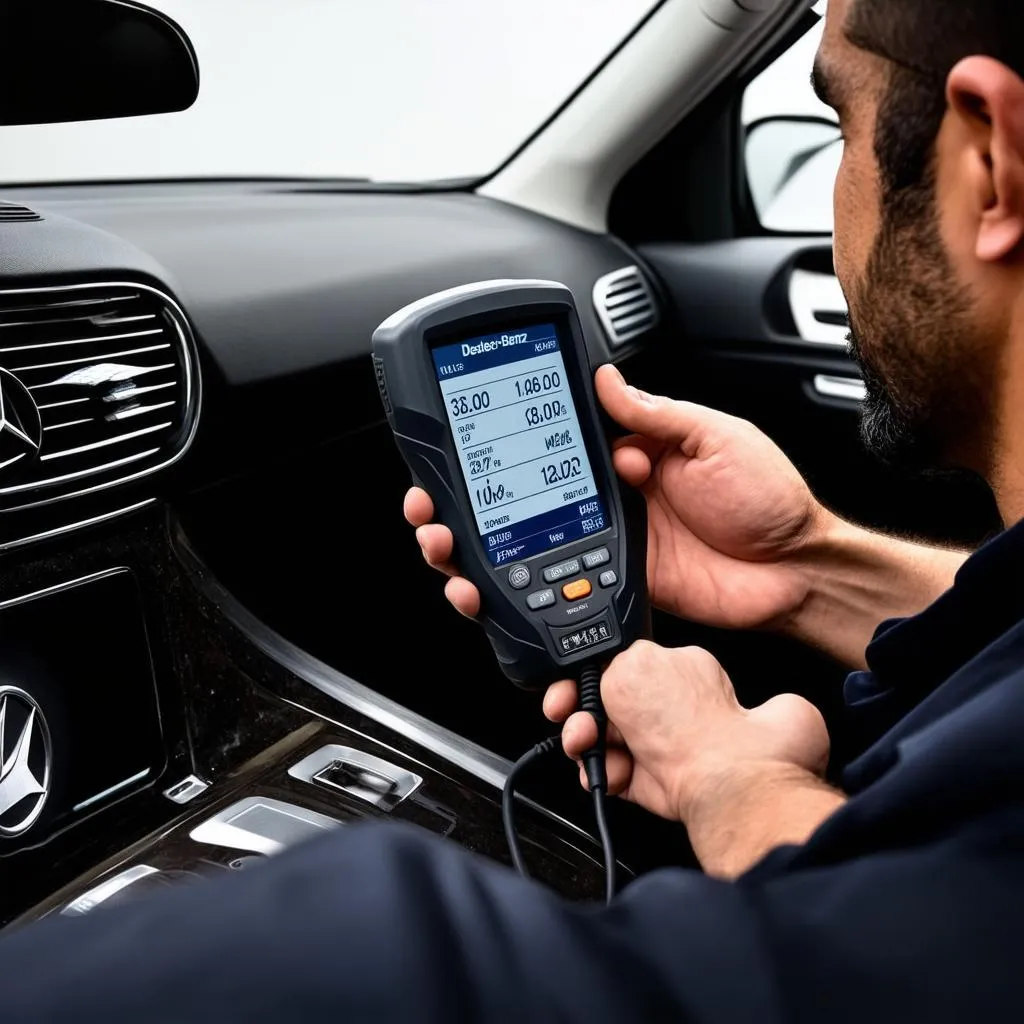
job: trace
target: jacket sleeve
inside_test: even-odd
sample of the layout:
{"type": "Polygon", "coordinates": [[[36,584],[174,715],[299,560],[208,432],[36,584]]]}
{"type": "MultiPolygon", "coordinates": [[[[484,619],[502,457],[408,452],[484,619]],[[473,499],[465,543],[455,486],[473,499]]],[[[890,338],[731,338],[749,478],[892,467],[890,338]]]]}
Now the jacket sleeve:
{"type": "Polygon", "coordinates": [[[398,825],[344,828],[249,871],[175,889],[79,918],[51,918],[0,937],[0,1002],[4,1021],[215,1021],[308,1020],[453,1022],[463,1020],[511,1021],[774,1020],[777,1002],[744,892],[686,871],[663,872],[634,884],[613,908],[571,904],[451,844],[398,825]]]}
{"type": "Polygon", "coordinates": [[[4,1021],[324,1021],[606,1021],[785,1022],[1017,1020],[1024,990],[1017,962],[1024,895],[1020,877],[1024,820],[996,830],[986,821],[945,841],[794,871],[772,871],[770,861],[736,885],[678,869],[639,879],[611,908],[572,904],[442,840],[397,825],[348,828],[278,857],[259,868],[74,919],[51,919],[0,937],[0,1005],[4,1021]]]}

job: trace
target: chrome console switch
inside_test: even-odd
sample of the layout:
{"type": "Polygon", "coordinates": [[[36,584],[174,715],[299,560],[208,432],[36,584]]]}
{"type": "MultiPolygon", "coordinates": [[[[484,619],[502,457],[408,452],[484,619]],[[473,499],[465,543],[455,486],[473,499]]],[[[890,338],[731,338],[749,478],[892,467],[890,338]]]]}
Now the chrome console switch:
{"type": "Polygon", "coordinates": [[[414,792],[423,782],[422,777],[375,756],[353,748],[333,744],[326,745],[308,756],[289,769],[289,775],[302,781],[331,788],[367,803],[381,810],[390,811],[414,792]]]}
{"type": "Polygon", "coordinates": [[[159,869],[148,865],[136,865],[118,873],[95,886],[66,905],[60,912],[60,916],[82,916],[137,882],[160,873],[159,869]]]}
{"type": "Polygon", "coordinates": [[[398,787],[395,781],[369,769],[340,760],[335,760],[313,776],[313,780],[349,793],[362,793],[367,800],[388,800],[394,796],[398,787]]]}
{"type": "Polygon", "coordinates": [[[163,792],[166,798],[177,804],[186,804],[209,788],[209,783],[194,775],[189,775],[163,792]]]}
{"type": "Polygon", "coordinates": [[[198,843],[267,855],[276,854],[288,847],[340,826],[342,822],[302,807],[266,797],[249,797],[236,802],[194,828],[190,833],[190,838],[198,843]]]}

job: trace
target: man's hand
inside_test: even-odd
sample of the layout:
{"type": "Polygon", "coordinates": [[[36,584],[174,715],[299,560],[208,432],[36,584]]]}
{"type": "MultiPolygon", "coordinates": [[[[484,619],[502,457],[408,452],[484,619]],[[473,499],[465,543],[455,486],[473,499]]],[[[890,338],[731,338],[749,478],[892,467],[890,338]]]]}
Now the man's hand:
{"type": "MultiPolygon", "coordinates": [[[[809,584],[797,557],[831,519],[781,450],[753,425],[710,409],[648,395],[628,386],[616,368],[602,366],[596,377],[597,394],[608,413],[634,435],[616,445],[615,466],[624,481],[645,493],[649,516],[648,578],[652,602],[668,612],[709,625],[737,628],[758,628],[781,623],[795,615],[808,595],[809,584]]],[[[426,561],[453,577],[445,590],[450,601],[464,614],[475,618],[480,608],[479,593],[450,563],[454,538],[445,526],[430,523],[434,512],[430,498],[416,487],[406,496],[405,515],[414,527],[426,561]]]]}
{"type": "MultiPolygon", "coordinates": [[[[699,648],[667,649],[647,641],[639,641],[613,661],[602,678],[602,696],[610,724],[607,766],[610,792],[640,804],[664,819],[686,821],[693,803],[710,782],[745,765],[757,766],[788,765],[819,776],[826,770],[831,743],[820,712],[807,701],[794,695],[782,695],[755,709],[746,711],[738,702],[731,681],[713,655],[699,648]]],[[[544,701],[544,713],[552,722],[563,722],[563,746],[568,756],[577,760],[597,742],[597,728],[590,713],[576,711],[576,685],[568,680],[550,687],[544,701]]],[[[581,769],[581,784],[586,785],[586,775],[581,769]]]]}
{"type": "MultiPolygon", "coordinates": [[[[653,602],[663,609],[705,625],[732,628],[775,628],[821,649],[852,668],[865,665],[865,649],[880,621],[917,614],[950,587],[967,554],[882,536],[845,522],[818,503],[793,465],[773,442],[751,424],[706,408],[646,394],[628,386],[614,367],[605,365],[596,373],[597,394],[608,413],[634,435],[619,442],[614,455],[616,470],[627,483],[641,489],[646,497],[649,521],[648,583],[653,602]]],[[[405,510],[428,563],[451,576],[445,591],[450,602],[465,615],[476,618],[480,610],[480,594],[452,565],[453,538],[449,528],[431,522],[435,510],[426,492],[414,487],[406,495],[405,510]]]]}
{"type": "MultiPolygon", "coordinates": [[[[610,792],[638,803],[659,816],[687,824],[695,851],[708,872],[727,877],[739,875],[777,845],[803,842],[844,800],[821,780],[829,756],[829,738],[820,713],[802,698],[784,694],[751,711],[740,707],[729,678],[713,656],[700,649],[667,650],[643,640],[616,658],[602,678],[602,694],[609,721],[607,766],[610,792]]],[[[596,725],[588,713],[576,712],[576,685],[566,681],[549,689],[544,711],[552,721],[563,722],[563,747],[576,760],[597,741],[596,725]]]]}

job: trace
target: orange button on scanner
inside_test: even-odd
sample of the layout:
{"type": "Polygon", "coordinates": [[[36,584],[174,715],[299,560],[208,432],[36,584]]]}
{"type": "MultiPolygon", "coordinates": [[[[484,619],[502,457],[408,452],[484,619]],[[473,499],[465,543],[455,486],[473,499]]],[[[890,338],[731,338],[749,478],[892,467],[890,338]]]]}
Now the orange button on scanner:
{"type": "Polygon", "coordinates": [[[592,592],[592,586],[588,579],[580,579],[564,585],[562,589],[562,594],[567,601],[575,601],[583,599],[590,596],[592,592]]]}

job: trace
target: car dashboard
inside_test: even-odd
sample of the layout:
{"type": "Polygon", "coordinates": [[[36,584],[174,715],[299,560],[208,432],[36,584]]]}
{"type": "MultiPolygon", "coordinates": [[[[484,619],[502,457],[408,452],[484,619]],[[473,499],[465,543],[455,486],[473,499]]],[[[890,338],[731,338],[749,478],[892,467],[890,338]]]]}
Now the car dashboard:
{"type": "MultiPolygon", "coordinates": [[[[372,330],[396,309],[430,292],[485,278],[548,278],[568,284],[577,298],[592,362],[643,358],[665,333],[666,313],[656,285],[637,254],[619,242],[461,191],[346,189],[285,182],[173,182],[19,187],[0,190],[0,724],[0,925],[56,913],[74,916],[151,889],[249,867],[306,836],[364,819],[404,820],[503,861],[499,790],[517,746],[534,743],[543,727],[536,701],[504,683],[479,632],[450,612],[401,519],[401,495],[408,481],[384,424],[368,352],[372,330]]],[[[539,877],[572,898],[600,893],[599,850],[572,816],[534,802],[523,828],[539,877]]]]}

